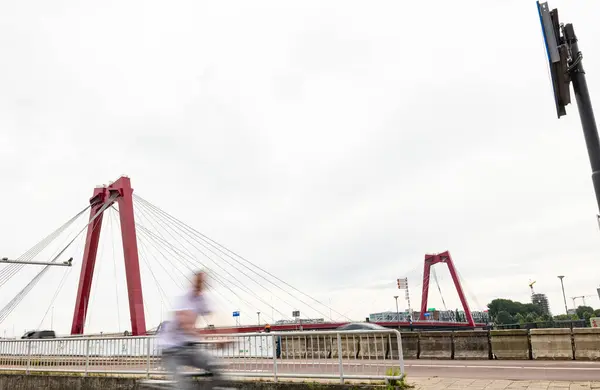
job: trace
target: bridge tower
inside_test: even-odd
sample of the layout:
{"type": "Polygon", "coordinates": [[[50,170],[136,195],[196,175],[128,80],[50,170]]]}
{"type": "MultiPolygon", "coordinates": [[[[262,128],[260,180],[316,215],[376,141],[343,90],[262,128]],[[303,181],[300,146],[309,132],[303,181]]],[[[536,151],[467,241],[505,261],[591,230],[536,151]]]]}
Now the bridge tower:
{"type": "Polygon", "coordinates": [[[72,335],[84,333],[84,327],[89,301],[104,211],[115,203],[118,203],[128,294],[132,336],[146,335],[146,327],[140,271],[134,215],[131,181],[128,177],[123,176],[110,185],[95,188],[90,201],[91,208],[90,215],[90,222],[87,228],[86,240],[71,330],[72,335]]]}
{"type": "Polygon", "coordinates": [[[429,286],[430,282],[430,271],[432,266],[438,263],[445,263],[448,267],[450,273],[461,302],[465,314],[466,320],[469,326],[474,327],[475,323],[461,284],[456,270],[449,252],[447,251],[437,254],[425,254],[423,280],[421,309],[420,316],[420,320],[425,320],[425,314],[427,310],[429,286]]]}

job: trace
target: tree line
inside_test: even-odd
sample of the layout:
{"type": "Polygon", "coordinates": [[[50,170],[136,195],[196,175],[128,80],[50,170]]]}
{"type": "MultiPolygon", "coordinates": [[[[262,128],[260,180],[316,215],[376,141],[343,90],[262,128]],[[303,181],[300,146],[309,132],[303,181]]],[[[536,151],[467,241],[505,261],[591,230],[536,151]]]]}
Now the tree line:
{"type": "Polygon", "coordinates": [[[500,325],[521,324],[538,322],[542,322],[578,320],[588,320],[593,317],[600,317],[600,309],[595,309],[589,306],[578,306],[575,311],[575,314],[561,314],[553,316],[543,312],[542,306],[532,303],[523,303],[506,299],[494,299],[487,305],[490,318],[494,323],[500,325]]]}

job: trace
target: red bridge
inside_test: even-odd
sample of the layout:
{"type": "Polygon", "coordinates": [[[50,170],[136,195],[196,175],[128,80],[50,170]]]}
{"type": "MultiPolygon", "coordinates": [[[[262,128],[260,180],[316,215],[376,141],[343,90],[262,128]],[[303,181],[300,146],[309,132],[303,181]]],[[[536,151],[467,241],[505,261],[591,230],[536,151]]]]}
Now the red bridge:
{"type": "MultiPolygon", "coordinates": [[[[0,311],[0,323],[4,322],[50,268],[57,265],[70,266],[64,262],[68,250],[73,250],[73,244],[85,231],[85,239],[82,256],[75,251],[73,258],[81,258],[81,267],[71,326],[71,335],[84,334],[90,304],[92,287],[101,232],[108,215],[110,220],[117,213],[122,244],[131,330],[131,335],[143,335],[147,333],[144,295],[140,270],[140,250],[151,245],[163,257],[161,274],[170,276],[181,290],[187,286],[176,273],[186,278],[197,268],[208,268],[211,276],[208,289],[220,294],[226,301],[229,293],[248,306],[256,308],[260,319],[260,314],[268,318],[268,311],[260,310],[259,305],[279,314],[284,318],[290,318],[271,303],[265,301],[256,291],[265,290],[273,295],[288,295],[286,306],[313,310],[318,313],[328,310],[347,320],[343,322],[301,323],[276,325],[274,318],[270,318],[271,330],[293,330],[332,329],[352,321],[347,317],[257,266],[149,202],[134,194],[129,177],[121,177],[112,184],[95,189],[87,207],[31,249],[15,260],[2,259],[7,263],[0,271],[0,288],[10,280],[28,264],[44,265],[42,269],[0,311]],[[80,232],[48,262],[34,261],[36,257],[89,209],[89,217],[80,232]],[[212,264],[200,262],[198,254],[212,264]],[[250,302],[244,297],[251,297],[255,302],[250,302]],[[150,226],[140,223],[145,220],[150,226]]],[[[420,316],[419,321],[407,322],[387,322],[378,324],[388,327],[437,328],[473,328],[485,325],[475,323],[450,254],[446,252],[425,255],[420,316]],[[425,321],[428,301],[431,267],[439,263],[446,263],[460,299],[466,322],[447,322],[425,321]]],[[[264,330],[264,325],[205,329],[207,333],[252,332],[264,330]]],[[[158,288],[161,298],[169,299],[149,264],[152,283],[158,288]]],[[[51,303],[55,301],[56,293],[51,303]]]]}

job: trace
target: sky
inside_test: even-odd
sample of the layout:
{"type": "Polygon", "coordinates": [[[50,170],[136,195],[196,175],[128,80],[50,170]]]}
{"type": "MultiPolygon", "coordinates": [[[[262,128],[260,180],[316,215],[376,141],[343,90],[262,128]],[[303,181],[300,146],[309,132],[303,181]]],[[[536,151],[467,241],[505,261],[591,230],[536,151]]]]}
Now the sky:
{"type": "MultiPolygon", "coordinates": [[[[374,312],[395,310],[394,295],[400,295],[400,310],[408,306],[395,286],[397,277],[409,277],[411,308],[419,308],[424,254],[449,250],[461,275],[472,309],[482,309],[495,297],[529,301],[529,282],[548,296],[553,313],[565,312],[558,275],[564,275],[567,304],[572,307],[572,296],[590,295],[585,302],[600,308],[596,290],[600,285],[597,268],[600,238],[590,167],[574,97],[567,116],[557,120],[535,1],[432,1],[428,2],[288,1],[158,1],[48,2],[32,0],[0,4],[0,146],[0,171],[6,187],[1,194],[0,256],[18,257],[86,206],[94,187],[128,174],[135,193],[344,316],[359,320],[374,312]]],[[[0,326],[0,337],[41,326],[69,332],[83,247],[81,234],[67,252],[75,258],[72,270],[53,268],[0,326]],[[52,304],[51,300],[65,276],[66,281],[52,304]]],[[[124,272],[115,214],[107,219],[98,267],[89,331],[121,331],[129,328],[124,272]]],[[[593,102],[600,98],[600,27],[593,16],[600,14],[600,3],[553,0],[549,7],[559,9],[561,21],[575,23],[593,102]]],[[[149,270],[160,266],[160,259],[142,271],[149,324],[158,324],[168,313],[166,301],[185,288],[185,270],[170,283],[164,271],[155,279],[149,270]],[[163,298],[156,284],[167,286],[163,298]]],[[[239,294],[255,305],[215,300],[218,313],[211,323],[232,324],[232,310],[240,310],[242,323],[254,323],[257,311],[269,312],[269,291],[257,289],[255,294],[239,294]]],[[[446,268],[435,268],[444,300],[433,286],[429,306],[455,308],[461,306],[446,268]]],[[[30,265],[0,288],[0,305],[4,306],[41,269],[30,265]]],[[[341,317],[307,303],[291,304],[306,315],[341,317]]],[[[229,268],[251,291],[250,274],[222,262],[221,275],[229,268]]],[[[291,308],[280,309],[291,317],[291,308]]]]}

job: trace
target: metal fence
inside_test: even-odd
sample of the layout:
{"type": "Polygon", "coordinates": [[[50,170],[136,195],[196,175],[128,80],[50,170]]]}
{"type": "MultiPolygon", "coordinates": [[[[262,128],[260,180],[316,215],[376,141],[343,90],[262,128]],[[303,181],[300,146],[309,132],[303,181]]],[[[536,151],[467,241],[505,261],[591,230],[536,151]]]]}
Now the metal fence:
{"type": "MultiPolygon", "coordinates": [[[[305,378],[338,379],[343,383],[345,379],[364,379],[368,380],[399,379],[404,375],[404,365],[400,332],[391,330],[332,331],[310,331],[214,335],[206,337],[213,340],[226,339],[233,341],[218,349],[215,345],[207,345],[213,355],[227,364],[226,372],[229,376],[270,378],[276,381],[280,378],[305,378]]],[[[0,370],[18,372],[75,372],[84,374],[93,373],[134,374],[148,377],[162,376],[166,374],[160,358],[161,352],[157,339],[152,336],[134,337],[66,338],[33,340],[0,340],[0,370]]]]}

